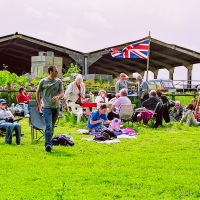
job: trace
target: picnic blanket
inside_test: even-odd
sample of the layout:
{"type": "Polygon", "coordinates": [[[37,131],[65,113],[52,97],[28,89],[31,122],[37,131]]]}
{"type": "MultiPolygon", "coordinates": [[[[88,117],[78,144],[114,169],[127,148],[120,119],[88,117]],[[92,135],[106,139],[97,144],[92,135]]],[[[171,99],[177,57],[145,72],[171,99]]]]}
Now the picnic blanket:
{"type": "Polygon", "coordinates": [[[114,143],[118,143],[121,141],[119,139],[107,140],[103,141],[99,141],[95,140],[92,138],[82,138],[82,140],[91,141],[93,141],[99,143],[103,143],[101,144],[105,143],[107,144],[114,143]]]}
{"type": "MultiPolygon", "coordinates": [[[[138,134],[134,131],[132,130],[129,129],[131,128],[124,128],[126,129],[121,129],[121,131],[114,131],[115,135],[119,138],[132,138],[137,137],[138,134]]],[[[94,134],[93,134],[86,129],[78,129],[77,132],[88,135],[94,135],[94,134]]],[[[102,133],[100,132],[95,132],[95,136],[96,135],[100,135],[102,133]]]]}

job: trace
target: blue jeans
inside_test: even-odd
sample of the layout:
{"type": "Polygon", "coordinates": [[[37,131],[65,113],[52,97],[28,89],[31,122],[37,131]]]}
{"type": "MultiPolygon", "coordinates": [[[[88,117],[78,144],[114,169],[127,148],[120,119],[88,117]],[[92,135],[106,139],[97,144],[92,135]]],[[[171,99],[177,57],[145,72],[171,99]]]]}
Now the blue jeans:
{"type": "Polygon", "coordinates": [[[24,104],[23,107],[24,111],[24,115],[27,115],[29,112],[28,108],[28,104],[24,104]]]}
{"type": "Polygon", "coordinates": [[[5,143],[8,144],[12,144],[12,141],[13,131],[15,131],[16,137],[16,144],[19,144],[17,145],[21,144],[21,125],[17,123],[4,122],[0,124],[2,128],[4,128],[6,130],[6,134],[5,143]]]}
{"type": "Polygon", "coordinates": [[[57,108],[43,108],[43,114],[45,121],[46,127],[44,135],[45,139],[45,147],[47,146],[51,146],[52,148],[52,138],[54,130],[54,128],[56,121],[58,117],[60,108],[59,107],[57,108]]]}

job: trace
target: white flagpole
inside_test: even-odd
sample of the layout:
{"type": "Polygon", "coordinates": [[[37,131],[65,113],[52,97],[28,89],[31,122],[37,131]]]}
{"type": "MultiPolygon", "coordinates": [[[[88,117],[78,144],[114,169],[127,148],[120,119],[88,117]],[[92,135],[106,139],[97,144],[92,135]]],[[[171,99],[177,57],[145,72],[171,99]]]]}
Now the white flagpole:
{"type": "Polygon", "coordinates": [[[149,45],[148,50],[147,63],[147,70],[146,77],[146,81],[148,81],[148,76],[149,66],[150,52],[150,45],[151,41],[150,30],[149,32],[149,45]]]}

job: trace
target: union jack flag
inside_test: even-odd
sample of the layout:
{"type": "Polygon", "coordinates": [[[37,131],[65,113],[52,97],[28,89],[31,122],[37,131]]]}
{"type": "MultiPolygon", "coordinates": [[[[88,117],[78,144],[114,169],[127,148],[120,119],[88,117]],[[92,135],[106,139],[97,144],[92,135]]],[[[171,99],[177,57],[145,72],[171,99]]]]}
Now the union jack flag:
{"type": "Polygon", "coordinates": [[[15,85],[10,85],[10,89],[13,90],[15,89],[15,85]]]}
{"type": "Polygon", "coordinates": [[[109,50],[112,56],[112,57],[117,58],[124,58],[123,55],[122,51],[121,51],[116,48],[112,48],[109,50]]]}
{"type": "Polygon", "coordinates": [[[128,45],[122,50],[121,51],[116,48],[114,48],[110,49],[110,50],[112,57],[117,58],[136,58],[147,59],[148,57],[149,43],[149,39],[146,39],[141,41],[128,45]]]}
{"type": "Polygon", "coordinates": [[[6,90],[6,86],[1,86],[1,90],[6,90]]]}

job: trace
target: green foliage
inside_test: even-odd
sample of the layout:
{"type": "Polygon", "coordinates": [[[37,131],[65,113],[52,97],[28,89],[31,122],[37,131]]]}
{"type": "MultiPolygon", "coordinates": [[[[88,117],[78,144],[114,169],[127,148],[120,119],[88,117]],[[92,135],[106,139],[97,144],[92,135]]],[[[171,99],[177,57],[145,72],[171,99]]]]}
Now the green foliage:
{"type": "Polygon", "coordinates": [[[101,76],[99,76],[98,79],[97,83],[98,82],[100,84],[104,83],[103,82],[103,80],[101,76]]]}
{"type": "Polygon", "coordinates": [[[39,76],[31,80],[31,83],[35,86],[37,86],[38,85],[40,80],[43,78],[48,77],[48,74],[45,74],[41,77],[39,77],[39,76]]]}
{"type": "Polygon", "coordinates": [[[71,63],[69,68],[67,72],[67,73],[64,74],[63,77],[69,77],[74,73],[78,73],[78,75],[81,71],[77,64],[75,64],[71,63]]]}
{"type": "Polygon", "coordinates": [[[1,71],[0,72],[0,86],[7,86],[8,83],[13,83],[13,84],[17,82],[18,78],[16,74],[14,73],[10,73],[9,71],[5,70],[1,71]]]}

